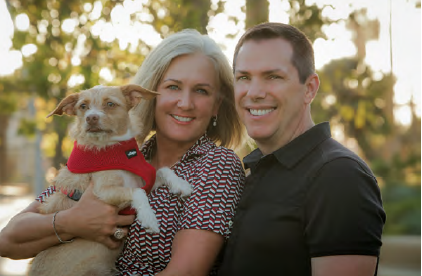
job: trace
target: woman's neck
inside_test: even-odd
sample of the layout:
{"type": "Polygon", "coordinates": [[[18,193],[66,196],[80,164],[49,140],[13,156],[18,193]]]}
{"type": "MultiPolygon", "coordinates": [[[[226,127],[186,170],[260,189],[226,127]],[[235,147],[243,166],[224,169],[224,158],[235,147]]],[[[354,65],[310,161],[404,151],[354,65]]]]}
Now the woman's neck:
{"type": "Polygon", "coordinates": [[[158,170],[159,168],[166,167],[173,167],[183,156],[192,146],[194,143],[189,144],[187,143],[179,143],[166,140],[168,139],[163,139],[158,133],[156,136],[156,146],[151,155],[151,164],[154,168],[158,170]]]}

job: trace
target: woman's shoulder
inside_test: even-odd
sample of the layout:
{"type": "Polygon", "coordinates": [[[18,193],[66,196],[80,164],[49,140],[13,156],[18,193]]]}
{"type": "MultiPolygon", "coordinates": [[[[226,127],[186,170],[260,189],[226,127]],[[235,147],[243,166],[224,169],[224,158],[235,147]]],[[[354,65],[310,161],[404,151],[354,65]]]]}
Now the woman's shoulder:
{"type": "Polygon", "coordinates": [[[205,153],[204,158],[209,158],[213,160],[214,162],[218,160],[221,160],[222,162],[226,162],[228,161],[237,163],[241,163],[240,159],[236,153],[231,149],[221,146],[215,146],[211,148],[205,153]]]}

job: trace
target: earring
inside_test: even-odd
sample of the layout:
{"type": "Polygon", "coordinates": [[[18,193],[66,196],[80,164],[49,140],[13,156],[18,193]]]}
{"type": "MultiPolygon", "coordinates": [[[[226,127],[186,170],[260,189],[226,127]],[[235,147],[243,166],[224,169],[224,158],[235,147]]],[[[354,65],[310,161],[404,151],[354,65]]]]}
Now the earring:
{"type": "Polygon", "coordinates": [[[215,117],[213,119],[213,126],[216,127],[217,125],[217,115],[215,115],[215,117]]]}

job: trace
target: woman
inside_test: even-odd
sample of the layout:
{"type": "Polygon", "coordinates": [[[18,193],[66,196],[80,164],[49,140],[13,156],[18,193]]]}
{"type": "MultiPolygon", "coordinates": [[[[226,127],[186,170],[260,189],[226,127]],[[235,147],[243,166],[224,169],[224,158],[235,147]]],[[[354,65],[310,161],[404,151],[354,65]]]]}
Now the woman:
{"type": "MultiPolygon", "coordinates": [[[[121,275],[209,275],[225,240],[230,232],[231,220],[243,189],[244,173],[240,161],[233,151],[223,146],[239,146],[242,136],[242,128],[234,107],[233,78],[229,63],[215,42],[193,30],[186,30],[166,38],[146,57],[133,82],[161,93],[154,101],[144,101],[137,107],[142,109],[140,120],[146,130],[145,135],[137,138],[142,142],[152,130],[156,134],[143,144],[142,150],[147,160],[157,169],[167,165],[180,177],[188,181],[194,188],[192,195],[186,200],[170,193],[166,187],[161,187],[149,194],[149,201],[160,223],[160,234],[147,233],[133,216],[119,216],[116,209],[95,199],[90,189],[86,191],[79,202],[71,209],[60,212],[56,219],[56,228],[62,240],[80,237],[101,242],[110,247],[119,247],[119,242],[112,237],[118,225],[132,225],[124,231],[128,235],[124,249],[116,264],[121,275]]],[[[49,247],[59,243],[51,225],[52,215],[42,215],[37,212],[39,202],[35,202],[12,220],[0,235],[0,248],[9,248],[5,253],[0,249],[0,254],[14,258],[28,258],[49,247]]],[[[46,196],[54,190],[47,190],[46,196]]],[[[43,195],[38,200],[43,201],[43,195]]]]}

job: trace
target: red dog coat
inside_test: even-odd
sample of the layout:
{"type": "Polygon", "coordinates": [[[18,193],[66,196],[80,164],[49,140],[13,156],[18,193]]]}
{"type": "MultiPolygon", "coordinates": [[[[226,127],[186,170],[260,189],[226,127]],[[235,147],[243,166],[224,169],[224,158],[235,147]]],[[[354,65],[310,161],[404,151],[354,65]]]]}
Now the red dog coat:
{"type": "MultiPolygon", "coordinates": [[[[150,192],[154,184],[156,176],[156,172],[153,166],[147,163],[139,149],[135,139],[133,138],[129,140],[120,142],[112,146],[108,146],[104,149],[100,150],[96,149],[92,150],[86,150],[83,146],[79,146],[75,140],[74,147],[67,162],[67,168],[73,173],[88,173],[105,170],[114,170],[118,169],[122,170],[126,170],[136,174],[142,177],[146,184],[142,188],[148,193],[150,192]]],[[[127,209],[120,211],[126,214],[127,209]]]]}

